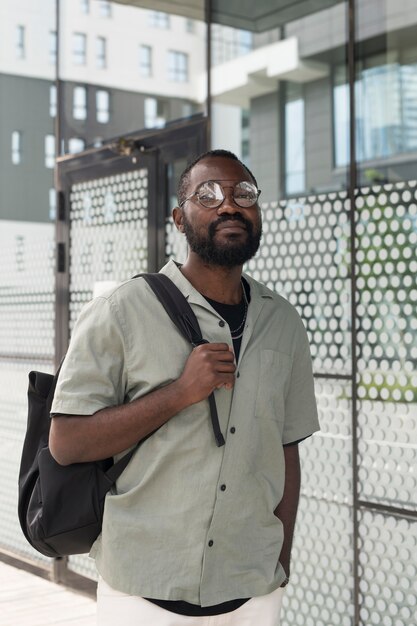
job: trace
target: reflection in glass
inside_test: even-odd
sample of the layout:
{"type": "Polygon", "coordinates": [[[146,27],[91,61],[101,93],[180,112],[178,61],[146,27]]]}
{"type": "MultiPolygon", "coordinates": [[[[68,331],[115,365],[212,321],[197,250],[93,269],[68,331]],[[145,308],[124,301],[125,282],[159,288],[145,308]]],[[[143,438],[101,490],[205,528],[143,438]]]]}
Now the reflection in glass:
{"type": "MultiPolygon", "coordinates": [[[[358,162],[386,159],[392,156],[417,150],[417,49],[413,61],[411,55],[405,57],[398,54],[372,56],[361,61],[355,85],[356,117],[356,152],[358,162]]],[[[336,166],[345,166],[349,160],[349,131],[348,86],[340,76],[340,72],[336,72],[336,79],[334,88],[335,118],[334,125],[336,166]]]]}

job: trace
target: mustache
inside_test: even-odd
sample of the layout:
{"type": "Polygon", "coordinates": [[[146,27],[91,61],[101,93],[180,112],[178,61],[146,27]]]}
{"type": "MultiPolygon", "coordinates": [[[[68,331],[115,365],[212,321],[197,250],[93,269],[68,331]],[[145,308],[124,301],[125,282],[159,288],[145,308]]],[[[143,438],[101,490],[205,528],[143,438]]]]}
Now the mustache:
{"type": "Polygon", "coordinates": [[[218,219],[211,223],[209,227],[209,235],[213,236],[218,226],[224,222],[239,221],[244,224],[249,234],[252,234],[253,228],[252,223],[248,220],[243,217],[240,213],[236,213],[232,215],[226,214],[221,215],[218,219]]]}

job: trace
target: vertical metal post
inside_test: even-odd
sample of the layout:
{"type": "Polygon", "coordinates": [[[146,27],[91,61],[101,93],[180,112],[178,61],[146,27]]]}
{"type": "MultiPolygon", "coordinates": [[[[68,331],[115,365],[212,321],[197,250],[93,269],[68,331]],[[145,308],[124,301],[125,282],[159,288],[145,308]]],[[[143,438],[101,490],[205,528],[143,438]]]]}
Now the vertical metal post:
{"type": "Polygon", "coordinates": [[[350,122],[349,126],[350,148],[350,160],[348,193],[350,204],[350,226],[351,260],[350,266],[351,278],[351,346],[352,390],[352,468],[353,498],[353,553],[354,601],[354,626],[359,626],[360,621],[359,606],[359,495],[358,472],[358,407],[357,354],[357,314],[356,291],[356,205],[357,183],[356,142],[356,118],[355,95],[356,61],[355,45],[356,35],[356,0],[348,0],[348,44],[347,51],[349,87],[349,102],[350,122]]]}
{"type": "MultiPolygon", "coordinates": [[[[55,233],[57,254],[55,283],[56,287],[55,304],[55,367],[56,369],[61,358],[60,338],[62,323],[68,317],[62,314],[62,308],[59,303],[60,285],[59,263],[63,261],[59,257],[59,253],[62,249],[62,231],[65,214],[62,195],[59,191],[59,181],[57,164],[55,162],[54,175],[54,180],[56,196],[56,220],[55,233]]],[[[63,119],[62,92],[62,83],[60,77],[60,0],[55,0],[56,40],[56,51],[55,74],[56,96],[55,137],[55,157],[58,158],[61,153],[61,147],[63,135],[62,128],[63,119]]],[[[51,575],[53,581],[59,583],[65,581],[68,570],[67,563],[68,561],[67,557],[53,559],[52,571],[51,575]]]]}
{"type": "Polygon", "coordinates": [[[205,11],[206,33],[206,67],[207,77],[206,86],[207,90],[206,101],[207,129],[207,149],[211,149],[211,135],[212,113],[211,77],[212,53],[212,47],[211,43],[212,35],[212,0],[205,0],[205,11]]]}

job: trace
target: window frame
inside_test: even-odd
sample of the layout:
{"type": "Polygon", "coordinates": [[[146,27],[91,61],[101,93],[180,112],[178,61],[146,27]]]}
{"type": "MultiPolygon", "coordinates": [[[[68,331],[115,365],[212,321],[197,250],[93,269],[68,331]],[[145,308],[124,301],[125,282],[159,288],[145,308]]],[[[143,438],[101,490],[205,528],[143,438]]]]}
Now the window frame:
{"type": "Polygon", "coordinates": [[[45,151],[44,162],[46,169],[54,169],[55,165],[56,157],[56,139],[54,134],[46,134],[44,142],[44,153],[45,151]]]}
{"type": "Polygon", "coordinates": [[[83,33],[77,31],[72,33],[72,60],[74,65],[81,66],[85,66],[87,63],[87,34],[83,33]]]}
{"type": "Polygon", "coordinates": [[[55,83],[54,83],[50,85],[49,90],[49,114],[51,118],[55,118],[57,114],[57,104],[58,106],[57,97],[57,87],[55,83]]]}
{"type": "Polygon", "coordinates": [[[107,69],[107,38],[100,35],[96,37],[96,69],[107,69]]]}
{"type": "Polygon", "coordinates": [[[181,83],[189,83],[189,54],[183,51],[168,49],[168,80],[172,82],[181,83]]]}
{"type": "Polygon", "coordinates": [[[99,0],[98,4],[98,8],[99,16],[105,18],[111,18],[112,16],[112,9],[111,4],[112,3],[107,0],[99,0]]]}
{"type": "Polygon", "coordinates": [[[72,111],[73,119],[79,121],[83,121],[87,119],[88,113],[88,96],[87,87],[83,85],[76,85],[73,89],[73,104],[72,111]]]}
{"type": "Polygon", "coordinates": [[[144,78],[148,78],[152,77],[153,73],[153,51],[152,46],[145,44],[139,44],[139,68],[140,76],[144,78]]]}
{"type": "Polygon", "coordinates": [[[18,165],[22,163],[22,131],[18,130],[13,130],[11,134],[11,161],[13,165],[18,165]]]}
{"type": "Polygon", "coordinates": [[[110,110],[110,91],[103,89],[98,89],[95,94],[96,112],[96,121],[101,124],[105,124],[110,122],[111,113],[110,110]],[[105,107],[102,107],[99,101],[101,99],[104,97],[104,94],[107,101],[105,107]]]}
{"type": "Polygon", "coordinates": [[[15,30],[15,35],[16,39],[15,43],[16,57],[18,59],[25,59],[26,55],[26,27],[21,24],[17,24],[15,30]]]}

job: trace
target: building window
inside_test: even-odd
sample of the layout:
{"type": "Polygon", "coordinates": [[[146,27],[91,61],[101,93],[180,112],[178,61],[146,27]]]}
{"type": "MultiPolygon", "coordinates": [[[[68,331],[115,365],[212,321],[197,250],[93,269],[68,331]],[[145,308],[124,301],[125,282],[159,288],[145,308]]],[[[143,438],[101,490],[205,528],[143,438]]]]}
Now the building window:
{"type": "Polygon", "coordinates": [[[73,91],[73,118],[77,120],[85,120],[87,117],[87,91],[86,87],[80,86],[76,86],[73,91]]]}
{"type": "Polygon", "coordinates": [[[287,97],[285,107],[285,179],[286,193],[289,195],[305,191],[305,124],[304,101],[301,85],[288,84],[287,89],[287,97]]]}
{"type": "Polygon", "coordinates": [[[111,3],[108,1],[103,0],[99,0],[99,15],[102,17],[111,17],[111,3]]]}
{"type": "Polygon", "coordinates": [[[102,90],[98,90],[96,93],[96,118],[99,123],[108,123],[110,119],[110,96],[108,91],[102,90]]]}
{"type": "Polygon", "coordinates": [[[51,221],[55,221],[56,217],[56,208],[57,204],[56,199],[56,192],[55,188],[50,188],[49,191],[49,218],[51,221]]]}
{"type": "Polygon", "coordinates": [[[57,89],[55,84],[51,84],[53,85],[50,85],[49,94],[49,113],[51,117],[56,117],[57,111],[57,89]]]}
{"type": "MultiPolygon", "coordinates": [[[[375,56],[363,60],[358,72],[355,84],[355,97],[356,119],[355,123],[356,143],[356,159],[360,162],[385,159],[397,154],[403,154],[417,151],[417,108],[416,104],[417,82],[417,54],[414,54],[414,59],[402,59],[398,57],[387,62],[386,56],[375,56]]],[[[349,90],[344,69],[340,68],[336,71],[333,91],[334,111],[334,123],[333,127],[335,163],[339,168],[348,165],[350,156],[349,127],[349,90]]]]}
{"type": "Polygon", "coordinates": [[[140,75],[143,77],[150,77],[152,74],[152,47],[145,45],[140,45],[139,50],[139,61],[140,75]]]}
{"type": "Polygon", "coordinates": [[[164,101],[151,97],[147,97],[149,98],[145,98],[145,104],[144,108],[145,114],[144,124],[145,128],[161,128],[165,126],[166,120],[166,105],[164,101]]]}
{"type": "Polygon", "coordinates": [[[20,164],[22,157],[21,151],[22,147],[22,133],[16,130],[11,133],[11,160],[13,164],[20,164]]]}
{"type": "Polygon", "coordinates": [[[170,19],[168,14],[163,12],[155,11],[149,11],[149,25],[156,28],[165,29],[170,29],[170,19]]]}
{"type": "Polygon", "coordinates": [[[57,35],[56,31],[49,31],[49,62],[52,66],[56,64],[57,56],[57,35]]]}
{"type": "Polygon", "coordinates": [[[45,140],[45,167],[50,168],[54,168],[55,164],[55,135],[46,135],[45,140]]]}
{"type": "Polygon", "coordinates": [[[185,28],[187,33],[189,33],[193,34],[195,31],[195,21],[187,18],[185,21],[185,28]]]}
{"type": "Polygon", "coordinates": [[[247,109],[242,109],[241,112],[241,157],[245,164],[249,165],[250,157],[250,111],[247,109]]]}
{"type": "Polygon", "coordinates": [[[107,64],[107,43],[106,38],[102,37],[97,37],[96,42],[96,62],[97,68],[102,69],[106,68],[107,64]]]}
{"type": "Polygon", "coordinates": [[[188,82],[188,55],[185,53],[172,50],[168,52],[168,76],[169,80],[176,82],[188,82]]]}
{"type": "Polygon", "coordinates": [[[85,141],[81,138],[75,137],[73,137],[69,139],[68,144],[68,151],[70,154],[74,154],[83,151],[85,148],[85,141]]]}
{"type": "Polygon", "coordinates": [[[80,4],[81,12],[85,14],[89,14],[90,5],[90,1],[88,0],[80,0],[80,4]]]}
{"type": "Polygon", "coordinates": [[[249,31],[234,28],[217,24],[213,24],[212,45],[212,66],[221,64],[249,53],[253,48],[253,34],[249,31]]]}
{"type": "Polygon", "coordinates": [[[25,27],[21,25],[17,25],[16,28],[16,58],[21,59],[25,58],[25,27]]]}
{"type": "Polygon", "coordinates": [[[73,60],[74,64],[79,65],[86,65],[87,45],[87,38],[85,34],[81,33],[73,33],[73,60]]]}

